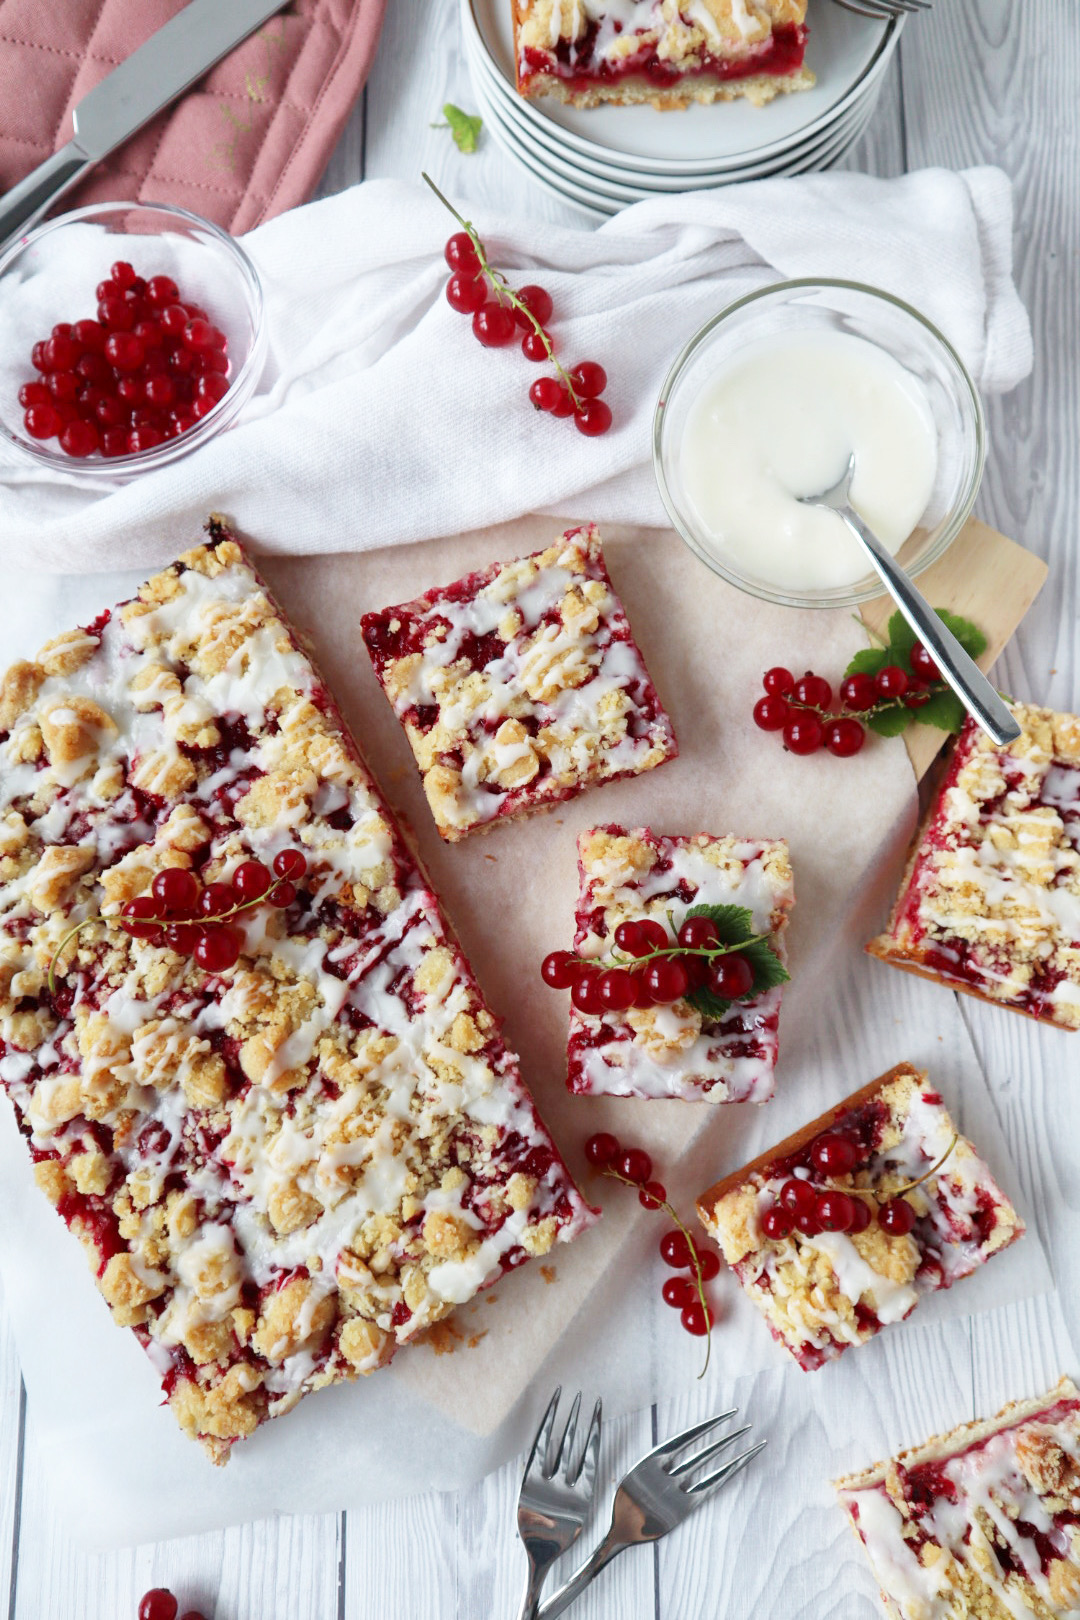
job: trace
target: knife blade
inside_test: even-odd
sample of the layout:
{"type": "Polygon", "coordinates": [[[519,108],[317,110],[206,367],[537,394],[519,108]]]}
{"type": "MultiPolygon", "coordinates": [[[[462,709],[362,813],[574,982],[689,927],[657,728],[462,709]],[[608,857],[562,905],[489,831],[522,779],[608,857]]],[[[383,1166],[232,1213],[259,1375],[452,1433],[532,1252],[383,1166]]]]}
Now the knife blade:
{"type": "Polygon", "coordinates": [[[0,250],[34,223],[93,166],[130,136],[285,4],[285,0],[192,0],[82,98],[73,111],[74,138],[0,199],[0,250]]]}

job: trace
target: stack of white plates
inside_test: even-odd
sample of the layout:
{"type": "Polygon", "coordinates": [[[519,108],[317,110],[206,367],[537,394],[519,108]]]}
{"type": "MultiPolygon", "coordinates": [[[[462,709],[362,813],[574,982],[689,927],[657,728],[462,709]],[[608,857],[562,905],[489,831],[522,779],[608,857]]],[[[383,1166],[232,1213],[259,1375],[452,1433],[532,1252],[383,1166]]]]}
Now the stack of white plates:
{"type": "Polygon", "coordinates": [[[488,131],[522,169],[552,193],[597,213],[611,215],[629,204],[655,195],[721,186],[743,180],[821,170],[835,163],[861,135],[873,112],[903,21],[870,21],[828,0],[811,0],[807,60],[817,79],[812,90],[779,95],[764,108],[739,100],[662,113],[646,105],[577,109],[550,97],[527,101],[516,93],[511,0],[462,0],[464,38],[474,91],[488,131]]]}

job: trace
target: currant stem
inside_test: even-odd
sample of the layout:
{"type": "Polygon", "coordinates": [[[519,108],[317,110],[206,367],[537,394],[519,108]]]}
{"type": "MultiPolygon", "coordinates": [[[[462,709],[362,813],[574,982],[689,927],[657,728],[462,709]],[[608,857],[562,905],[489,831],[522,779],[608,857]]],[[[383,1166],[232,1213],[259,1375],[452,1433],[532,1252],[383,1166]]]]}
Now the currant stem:
{"type": "MultiPolygon", "coordinates": [[[[666,1200],[656,1203],[655,1209],[665,1213],[686,1239],[690,1254],[695,1283],[700,1303],[707,1323],[709,1319],[709,1306],[705,1292],[697,1246],[694,1238],[671,1204],[666,1200]]],[[[602,1174],[640,1192],[641,1184],[632,1181],[608,1165],[602,1174]]],[[[704,1363],[698,1375],[699,1380],[704,1377],[708,1367],[711,1353],[711,1330],[706,1333],[706,1354],[704,1363]]]]}
{"type": "MultiPolygon", "coordinates": [[[[637,967],[642,967],[655,959],[676,956],[700,956],[708,959],[739,952],[750,946],[766,942],[769,938],[768,933],[738,941],[713,947],[687,947],[676,944],[654,950],[640,957],[632,957],[613,951],[614,965],[632,970],[637,967]]],[[[599,960],[572,956],[574,960],[595,968],[603,965],[599,960]]]]}
{"type": "Polygon", "coordinates": [[[548,334],[527,304],[509,284],[501,273],[490,265],[483,243],[475,227],[463,218],[438,188],[427,173],[422,171],[422,177],[438,198],[463,228],[477,253],[481,271],[495,292],[498,302],[505,300],[526,317],[543,343],[548,359],[565,387],[573,403],[575,411],[579,411],[583,403],[573,386],[570,375],[557,359],[548,334]]]}
{"type": "Polygon", "coordinates": [[[65,933],[50,961],[48,970],[47,983],[48,991],[51,996],[56,994],[56,967],[68,943],[90,924],[102,920],[96,915],[85,919],[75,925],[65,933]]]}
{"type": "MultiPolygon", "coordinates": [[[[949,1146],[936,1162],[929,1167],[920,1177],[891,1191],[885,1200],[886,1203],[904,1196],[935,1175],[944,1166],[956,1147],[959,1140],[959,1133],[955,1131],[949,1146]]],[[[864,1197],[870,1199],[880,1207],[883,1201],[876,1189],[871,1188],[837,1187],[834,1183],[830,1183],[832,1190],[845,1192],[852,1196],[864,1197]]]]}

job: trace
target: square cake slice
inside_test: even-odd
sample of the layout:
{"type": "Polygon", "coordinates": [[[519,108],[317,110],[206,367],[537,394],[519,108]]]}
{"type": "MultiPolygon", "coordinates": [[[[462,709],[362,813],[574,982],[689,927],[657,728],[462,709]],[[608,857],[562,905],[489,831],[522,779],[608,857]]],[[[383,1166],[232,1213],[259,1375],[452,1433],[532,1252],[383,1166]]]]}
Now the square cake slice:
{"type": "Polygon", "coordinates": [[[816,81],[804,63],[807,0],[695,0],[677,7],[668,0],[518,0],[513,0],[517,89],[525,98],[549,94],[574,106],[650,104],[659,109],[684,108],[694,103],[743,98],[762,106],[782,92],[809,88],[816,81]]]}
{"type": "Polygon", "coordinates": [[[971,1143],[957,1132],[940,1096],[911,1064],[900,1064],[715,1186],[698,1199],[698,1214],[776,1338],[809,1371],[910,1315],[923,1294],[950,1287],[1022,1235],[1024,1225],[971,1143]]]}
{"type": "Polygon", "coordinates": [[[1064,1379],[1043,1397],[1008,1404],[994,1419],[966,1423],[886,1462],[836,1481],[839,1498],[866,1552],[890,1620],[1009,1620],[1013,1617],[1060,1617],[1080,1615],[1080,1390],[1064,1379]]]}
{"type": "Polygon", "coordinates": [[[871,954],[909,971],[1066,1029],[1080,1028],[1080,717],[1017,703],[1012,710],[1024,730],[1015,742],[1001,749],[969,718],[956,744],[947,772],[916,840],[887,930],[866,947],[871,954]]]}
{"type": "MultiPolygon", "coordinates": [[[[578,843],[580,884],[573,949],[579,957],[610,960],[617,951],[615,934],[621,923],[651,919],[663,929],[669,945],[694,906],[739,907],[748,913],[752,936],[764,936],[782,964],[784,957],[783,936],[794,895],[787,843],[707,835],[670,836],[608,824],[582,832],[578,843]]],[[[711,1012],[699,1010],[693,995],[666,1005],[637,1004],[624,1011],[583,1012],[571,1005],[568,1047],[568,1087],[573,1092],[650,1098],[673,1097],[712,1102],[764,1102],[772,1095],[782,988],[777,982],[742,999],[713,1003],[711,1012]]]]}
{"type": "Polygon", "coordinates": [[[497,563],[411,602],[363,616],[362,633],[384,691],[408,736],[440,836],[452,842],[479,828],[565,800],[593,784],[643,772],[678,754],[675,738],[608,575],[596,528],[571,529],[546,550],[508,563],[497,563]]]}
{"type": "Polygon", "coordinates": [[[509,1268],[580,1232],[592,1219],[539,1118],[472,973],[313,666],[226,528],[211,521],[210,540],[150,580],[135,598],[9,669],[0,686],[0,1077],[34,1161],[36,1179],[80,1242],[117,1323],[132,1328],[153,1361],[178,1422],[222,1462],[232,1443],[320,1387],[367,1372],[509,1268]]]}

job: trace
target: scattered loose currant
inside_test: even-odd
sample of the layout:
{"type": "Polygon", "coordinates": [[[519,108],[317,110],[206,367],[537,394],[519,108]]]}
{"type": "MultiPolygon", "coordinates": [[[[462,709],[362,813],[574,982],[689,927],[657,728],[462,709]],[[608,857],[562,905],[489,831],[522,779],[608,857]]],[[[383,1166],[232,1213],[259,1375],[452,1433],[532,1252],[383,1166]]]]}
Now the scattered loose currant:
{"type": "Polygon", "coordinates": [[[522,353],[532,363],[550,363],[555,375],[535,380],[528,389],[529,399],[537,410],[558,418],[572,417],[578,430],[589,438],[609,432],[613,420],[610,408],[601,398],[607,383],[606,371],[596,361],[584,360],[567,369],[559,360],[548,328],[555,306],[548,289],[532,283],[514,290],[502,273],[491,264],[486,248],[474,227],[462,218],[425,173],[424,180],[462,227],[446,243],[443,256],[451,272],[445,291],[448,304],[458,313],[471,316],[474,335],[485,347],[504,347],[519,336],[522,353]]]}
{"type": "Polygon", "coordinates": [[[56,440],[61,452],[75,460],[99,454],[106,459],[147,451],[188,432],[220,403],[231,386],[227,338],[198,305],[184,300],[174,279],[166,275],[139,277],[128,261],[120,260],[96,287],[96,317],[56,324],[49,335],[33,345],[29,359],[36,375],[21,386],[18,394],[26,435],[38,441],[56,440]]]}

